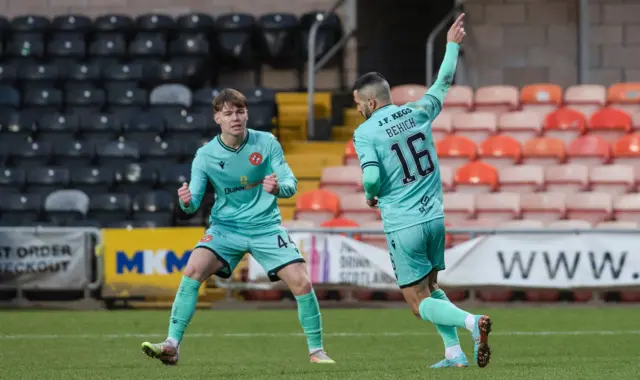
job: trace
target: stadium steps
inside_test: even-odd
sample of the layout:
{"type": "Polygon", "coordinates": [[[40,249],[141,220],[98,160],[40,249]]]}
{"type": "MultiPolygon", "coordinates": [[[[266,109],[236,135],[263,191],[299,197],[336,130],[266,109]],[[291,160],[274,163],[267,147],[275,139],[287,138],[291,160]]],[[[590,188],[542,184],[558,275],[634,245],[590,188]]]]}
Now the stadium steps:
{"type": "MultiPolygon", "coordinates": [[[[302,140],[306,139],[307,133],[308,105],[308,94],[305,92],[278,92],[276,95],[276,103],[278,107],[278,118],[281,140],[285,141],[293,139],[298,140],[302,140]]],[[[332,111],[332,94],[329,92],[319,92],[314,94],[314,115],[316,119],[329,119],[332,111]]]]}

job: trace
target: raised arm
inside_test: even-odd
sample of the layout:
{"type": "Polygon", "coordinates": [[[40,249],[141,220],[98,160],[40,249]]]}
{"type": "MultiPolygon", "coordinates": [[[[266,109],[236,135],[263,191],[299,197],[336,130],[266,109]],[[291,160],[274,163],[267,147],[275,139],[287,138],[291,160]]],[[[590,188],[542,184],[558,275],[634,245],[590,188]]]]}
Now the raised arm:
{"type": "Polygon", "coordinates": [[[271,147],[271,168],[276,175],[279,190],[277,196],[280,198],[289,198],[296,194],[297,188],[297,179],[284,158],[284,154],[280,144],[274,137],[271,147]]]}
{"type": "Polygon", "coordinates": [[[447,42],[445,55],[436,80],[433,84],[421,99],[417,101],[417,106],[423,109],[433,118],[438,115],[442,107],[446,94],[452,83],[456,69],[460,44],[464,38],[465,34],[463,23],[464,14],[461,14],[451,27],[447,35],[447,42]]]}
{"type": "Polygon", "coordinates": [[[194,214],[198,209],[206,190],[207,182],[208,181],[206,160],[203,154],[197,152],[193,161],[191,169],[191,179],[189,185],[189,190],[191,194],[191,200],[187,206],[180,199],[179,203],[180,207],[186,214],[194,214]]]}

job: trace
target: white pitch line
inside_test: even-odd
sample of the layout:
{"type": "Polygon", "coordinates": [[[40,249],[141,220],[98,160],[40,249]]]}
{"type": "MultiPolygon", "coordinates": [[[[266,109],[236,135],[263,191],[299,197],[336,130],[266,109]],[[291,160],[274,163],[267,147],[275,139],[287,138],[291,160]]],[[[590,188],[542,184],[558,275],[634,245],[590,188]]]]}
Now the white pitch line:
{"type": "MultiPolygon", "coordinates": [[[[119,333],[117,334],[0,334],[0,340],[37,339],[111,339],[134,338],[162,338],[167,336],[160,334],[119,333]]],[[[493,336],[601,336],[640,335],[640,330],[604,330],[602,331],[497,331],[490,334],[493,336]]],[[[198,333],[186,334],[186,338],[248,338],[273,337],[277,338],[296,337],[303,337],[304,333],[248,333],[198,333]]],[[[428,336],[437,336],[437,333],[423,332],[333,332],[322,334],[326,337],[391,337],[428,336]]]]}

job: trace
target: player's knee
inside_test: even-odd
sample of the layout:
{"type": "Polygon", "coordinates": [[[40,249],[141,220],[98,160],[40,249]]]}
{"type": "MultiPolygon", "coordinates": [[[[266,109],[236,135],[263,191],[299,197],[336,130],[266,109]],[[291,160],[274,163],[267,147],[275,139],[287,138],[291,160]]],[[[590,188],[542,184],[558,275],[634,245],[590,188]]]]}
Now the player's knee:
{"type": "Polygon", "coordinates": [[[203,268],[198,268],[197,264],[187,264],[187,265],[184,270],[183,275],[190,278],[201,282],[205,280],[206,279],[203,268]]]}
{"type": "Polygon", "coordinates": [[[414,316],[419,319],[422,319],[420,313],[419,307],[419,303],[415,302],[411,304],[411,309],[414,316]]]}
{"type": "Polygon", "coordinates": [[[296,278],[289,286],[292,293],[297,296],[307,294],[311,292],[313,288],[311,283],[307,276],[300,276],[300,278],[296,278]]]}

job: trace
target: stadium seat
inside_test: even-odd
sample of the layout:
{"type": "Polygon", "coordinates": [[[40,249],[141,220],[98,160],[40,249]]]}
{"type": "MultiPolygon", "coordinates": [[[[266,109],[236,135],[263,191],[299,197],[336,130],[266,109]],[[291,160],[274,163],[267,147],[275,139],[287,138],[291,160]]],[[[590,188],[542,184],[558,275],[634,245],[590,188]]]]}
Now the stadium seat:
{"type": "Polygon", "coordinates": [[[547,191],[571,194],[577,192],[586,191],[588,187],[589,166],[577,164],[565,164],[545,168],[545,186],[547,191]]]}
{"type": "Polygon", "coordinates": [[[540,193],[522,194],[520,200],[521,215],[523,219],[535,220],[546,223],[552,221],[564,218],[566,212],[565,209],[565,203],[566,195],[563,193],[545,192],[547,193],[540,193]]]}
{"type": "Polygon", "coordinates": [[[497,135],[495,136],[490,136],[479,145],[478,154],[478,159],[491,165],[498,169],[519,163],[521,156],[521,146],[518,141],[511,137],[503,135],[497,135]]]}
{"type": "Polygon", "coordinates": [[[141,88],[137,88],[133,87],[129,88],[125,88],[121,87],[117,88],[112,87],[107,90],[107,99],[109,112],[118,114],[118,116],[126,119],[131,113],[138,111],[142,108],[146,108],[148,104],[148,92],[141,88]]]}
{"type": "Polygon", "coordinates": [[[322,169],[322,173],[320,181],[320,189],[328,190],[338,195],[353,193],[362,189],[362,171],[359,167],[353,166],[336,166],[332,167],[326,167],[322,169]]]}
{"type": "Polygon", "coordinates": [[[452,133],[452,114],[448,113],[443,113],[441,112],[431,124],[431,129],[433,138],[436,142],[445,138],[452,133]]]}
{"type": "Polygon", "coordinates": [[[526,301],[531,302],[555,302],[559,301],[560,297],[560,291],[556,290],[530,290],[525,292],[525,297],[526,301]]]}
{"type": "Polygon", "coordinates": [[[65,226],[72,225],[74,222],[86,219],[86,217],[89,207],[89,198],[87,194],[78,190],[57,190],[46,196],[43,206],[46,220],[60,226],[65,226]]]}
{"type": "MultiPolygon", "coordinates": [[[[307,63],[308,53],[308,44],[310,29],[317,19],[325,14],[325,20],[318,30],[316,41],[316,61],[322,59],[333,46],[337,44],[343,35],[343,29],[341,21],[338,15],[334,13],[327,15],[323,12],[319,11],[313,11],[300,15],[299,21],[302,37],[302,47],[301,51],[304,63],[307,63]]],[[[330,60],[329,67],[334,61],[330,60]]],[[[337,57],[341,56],[338,53],[337,57]]]]}
{"type": "Polygon", "coordinates": [[[606,101],[606,88],[601,85],[575,85],[567,88],[564,93],[564,104],[569,107],[574,109],[584,114],[588,118],[599,109],[605,105],[606,101]]]}
{"type": "Polygon", "coordinates": [[[84,59],[87,53],[86,44],[83,37],[80,35],[65,35],[54,36],[47,44],[47,54],[48,58],[58,60],[67,64],[76,60],[80,60],[84,59]]]}
{"type": "Polygon", "coordinates": [[[122,132],[125,140],[139,143],[145,141],[147,142],[156,141],[162,138],[165,133],[165,121],[162,114],[155,112],[139,112],[131,115],[122,125],[122,132]]]}
{"type": "Polygon", "coordinates": [[[20,34],[16,35],[13,35],[6,45],[6,55],[20,63],[24,62],[24,61],[39,60],[43,59],[45,55],[45,46],[44,37],[39,34],[20,34]]]}
{"type": "Polygon", "coordinates": [[[236,69],[241,68],[248,68],[253,66],[257,53],[255,46],[256,21],[253,15],[238,13],[219,15],[216,21],[216,34],[218,50],[217,52],[220,62],[223,66],[236,69]]]}
{"type": "Polygon", "coordinates": [[[317,190],[313,190],[299,195],[296,201],[296,209],[294,215],[294,219],[299,220],[308,220],[318,224],[322,222],[339,216],[340,210],[340,200],[337,195],[329,191],[319,189],[317,190]]]}
{"type": "Polygon", "coordinates": [[[614,201],[613,207],[615,219],[619,221],[638,222],[640,221],[640,194],[635,193],[633,194],[626,194],[616,197],[614,201]]]}
{"type": "Polygon", "coordinates": [[[635,133],[633,134],[625,135],[617,140],[613,145],[613,156],[615,164],[626,164],[634,166],[640,166],[640,134],[635,133]]]}
{"type": "Polygon", "coordinates": [[[46,88],[38,87],[30,87],[25,90],[23,98],[23,111],[27,110],[34,116],[38,117],[47,113],[51,113],[59,111],[62,109],[63,101],[63,95],[60,90],[52,87],[46,88]]]}
{"type": "Polygon", "coordinates": [[[358,166],[359,168],[359,159],[358,159],[354,144],[352,139],[346,143],[345,147],[345,151],[343,160],[343,164],[347,166],[358,166]]]}
{"type": "Polygon", "coordinates": [[[53,152],[51,144],[48,142],[23,142],[25,143],[11,145],[11,155],[14,165],[23,168],[33,168],[47,166],[51,163],[52,154],[53,152]]]}
{"type": "Polygon", "coordinates": [[[476,217],[481,220],[490,221],[494,223],[499,223],[507,220],[516,219],[520,216],[520,195],[516,193],[501,192],[499,193],[477,194],[475,197],[475,203],[476,217]]]}
{"type": "Polygon", "coordinates": [[[96,17],[94,21],[94,27],[98,33],[104,34],[111,33],[129,33],[133,30],[134,24],[134,20],[130,16],[119,14],[103,14],[96,17]]]}
{"type": "Polygon", "coordinates": [[[40,220],[42,211],[42,198],[36,194],[26,194],[9,194],[3,195],[0,204],[0,222],[13,226],[23,226],[40,220]]]}
{"type": "Polygon", "coordinates": [[[105,82],[105,86],[109,92],[109,90],[125,90],[129,87],[135,87],[142,82],[145,77],[145,72],[143,63],[139,61],[140,62],[120,63],[113,63],[105,66],[103,72],[103,79],[105,82]]]}
{"type": "MultiPolygon", "coordinates": [[[[622,220],[611,220],[613,221],[604,221],[597,224],[594,228],[602,229],[621,230],[619,229],[628,230],[636,230],[640,228],[640,222],[636,221],[637,220],[632,221],[622,220]]],[[[614,213],[616,213],[616,219],[617,219],[617,215],[616,202],[614,202],[614,213]]]]}
{"type": "Polygon", "coordinates": [[[56,36],[83,36],[93,31],[93,22],[88,16],[79,14],[68,14],[64,15],[59,15],[54,17],[51,21],[51,27],[52,33],[56,36]]]}
{"type": "Polygon", "coordinates": [[[205,36],[201,34],[195,34],[197,35],[179,33],[175,39],[169,43],[169,53],[171,57],[196,57],[207,58],[211,54],[209,42],[205,36]]]}
{"type": "Polygon", "coordinates": [[[46,17],[41,15],[31,14],[25,14],[16,16],[11,19],[11,28],[14,34],[23,35],[38,34],[42,35],[52,29],[51,21],[46,17]]]}
{"type": "Polygon", "coordinates": [[[18,79],[19,65],[15,62],[0,62],[0,86],[13,86],[17,84],[18,79]]]}
{"type": "Polygon", "coordinates": [[[615,83],[610,86],[607,91],[607,101],[608,105],[616,108],[631,114],[638,112],[640,112],[640,83],[636,82],[631,83],[615,83]]]}
{"type": "Polygon", "coordinates": [[[29,120],[26,114],[22,114],[18,111],[2,110],[0,113],[0,142],[7,144],[8,147],[14,144],[22,144],[32,139],[34,132],[33,124],[34,120],[29,120]]]}
{"type": "Polygon", "coordinates": [[[142,221],[152,221],[158,226],[171,226],[173,222],[174,202],[172,193],[162,191],[154,191],[136,195],[133,201],[132,207],[133,211],[133,220],[142,221]]]}
{"type": "Polygon", "coordinates": [[[440,165],[445,165],[455,170],[469,162],[475,160],[477,155],[476,145],[473,141],[466,137],[461,135],[452,135],[436,142],[436,149],[440,165]]]}
{"type": "Polygon", "coordinates": [[[67,141],[76,139],[80,124],[80,117],[75,114],[68,114],[55,113],[42,116],[37,122],[37,140],[42,141],[48,141],[54,144],[54,150],[58,145],[67,141]]]}
{"type": "Polygon", "coordinates": [[[614,195],[620,195],[625,193],[632,192],[635,188],[635,180],[634,167],[627,165],[607,165],[603,166],[591,167],[589,174],[590,191],[593,191],[607,193],[614,195]]]}
{"type": "Polygon", "coordinates": [[[156,33],[158,32],[163,34],[165,38],[168,37],[168,34],[176,29],[176,22],[170,15],[159,13],[145,13],[137,16],[134,20],[134,24],[136,29],[141,32],[150,32],[156,33]]]}
{"type": "Polygon", "coordinates": [[[90,84],[85,85],[81,84],[78,84],[67,90],[65,94],[65,109],[66,113],[79,116],[84,115],[90,115],[98,113],[106,103],[106,94],[104,90],[94,87],[90,84]]]}
{"type": "Polygon", "coordinates": [[[400,106],[410,102],[415,102],[419,100],[427,91],[427,87],[423,85],[415,84],[405,84],[391,87],[391,96],[394,104],[400,106]]]}
{"type": "Polygon", "coordinates": [[[454,226],[459,222],[471,219],[475,216],[475,201],[474,194],[457,192],[455,193],[443,193],[443,204],[447,222],[450,222],[454,226]]]}
{"type": "Polygon", "coordinates": [[[95,166],[93,167],[74,167],[70,174],[70,188],[82,191],[87,194],[106,193],[110,191],[114,181],[115,175],[112,167],[99,167],[95,166]]]}
{"type": "Polygon", "coordinates": [[[24,188],[26,181],[26,171],[22,169],[14,168],[2,168],[0,171],[0,199],[4,194],[13,193],[19,193],[24,190],[24,188]]]}
{"type": "Polygon", "coordinates": [[[587,119],[581,112],[568,108],[563,107],[552,112],[545,117],[543,123],[544,136],[561,139],[567,146],[572,141],[585,133],[587,126],[587,119]]]}
{"type": "Polygon", "coordinates": [[[520,90],[520,99],[521,109],[524,111],[531,111],[543,116],[553,111],[562,104],[563,98],[563,90],[559,85],[548,83],[538,83],[534,84],[526,85],[520,90]]]}
{"type": "Polygon", "coordinates": [[[97,113],[93,114],[87,114],[82,116],[82,122],[80,128],[80,133],[83,139],[87,141],[103,143],[109,141],[113,141],[121,134],[122,130],[121,121],[117,114],[110,113],[97,113]]]}
{"type": "Polygon", "coordinates": [[[159,170],[160,169],[172,165],[181,161],[184,150],[178,139],[171,139],[163,140],[157,139],[143,143],[139,141],[138,145],[140,148],[140,160],[144,163],[159,170]]]}
{"type": "MultiPolygon", "coordinates": [[[[360,227],[359,223],[353,220],[347,218],[343,216],[340,216],[335,218],[325,221],[320,224],[320,227],[325,228],[349,228],[360,227]]],[[[358,240],[361,240],[361,234],[357,234],[348,237],[358,240]]],[[[348,236],[346,233],[342,233],[339,235],[348,236]]]]}
{"type": "Polygon", "coordinates": [[[587,131],[590,133],[596,133],[602,138],[611,143],[631,131],[632,123],[630,115],[624,111],[613,108],[603,108],[592,114],[589,120],[587,131]]]}
{"type": "Polygon", "coordinates": [[[526,111],[518,111],[516,112],[509,112],[500,114],[498,120],[497,133],[514,138],[522,144],[528,140],[532,139],[540,135],[541,131],[541,119],[539,115],[535,113],[526,111]]]}
{"type": "Polygon", "coordinates": [[[134,60],[138,59],[151,58],[162,59],[167,56],[167,43],[165,38],[162,33],[154,32],[153,33],[147,32],[142,32],[137,34],[129,44],[127,52],[129,57],[134,60]]]}
{"type": "Polygon", "coordinates": [[[88,53],[94,60],[93,62],[100,64],[101,62],[105,64],[115,63],[127,56],[127,46],[126,35],[123,33],[109,33],[105,34],[98,34],[89,46],[88,53]]]}
{"type": "Polygon", "coordinates": [[[215,28],[215,22],[214,18],[210,15],[205,13],[188,13],[180,15],[176,18],[176,25],[179,30],[190,33],[201,33],[206,36],[210,35],[214,32],[215,28]]]}
{"type": "Polygon", "coordinates": [[[487,86],[478,88],[475,92],[474,102],[475,104],[475,110],[478,112],[491,112],[497,114],[516,110],[518,107],[518,89],[513,86],[501,85],[503,86],[487,86]]]}
{"type": "Polygon", "coordinates": [[[454,169],[449,166],[440,166],[440,175],[442,186],[444,192],[450,192],[455,190],[454,182],[454,169]]]}
{"type": "Polygon", "coordinates": [[[300,50],[302,41],[299,31],[299,23],[296,15],[289,13],[267,13],[259,17],[258,22],[258,32],[260,41],[261,53],[261,61],[274,68],[281,69],[287,69],[294,68],[300,61],[301,55],[300,50]]]}
{"type": "Polygon", "coordinates": [[[157,166],[146,163],[141,164],[133,163],[122,163],[114,167],[115,187],[115,191],[119,193],[125,193],[133,197],[139,194],[152,191],[158,184],[157,166]]]}
{"type": "Polygon", "coordinates": [[[131,162],[138,162],[140,154],[137,144],[130,142],[111,141],[97,146],[97,153],[100,164],[105,165],[110,165],[114,166],[118,165],[127,164],[131,162]]]}
{"type": "Polygon", "coordinates": [[[497,188],[498,182],[498,177],[497,170],[492,166],[481,161],[475,161],[466,164],[456,170],[455,181],[456,191],[479,193],[492,192],[497,188]]]}
{"type": "Polygon", "coordinates": [[[27,192],[34,194],[38,194],[43,197],[52,192],[59,189],[63,189],[68,186],[70,179],[70,174],[68,168],[48,167],[36,167],[28,170],[26,179],[27,183],[27,192]]]}
{"type": "Polygon", "coordinates": [[[611,148],[608,142],[598,135],[586,135],[580,137],[569,144],[567,151],[567,162],[572,163],[585,165],[590,167],[609,163],[611,156],[611,148]]]}
{"type": "Polygon", "coordinates": [[[127,194],[117,193],[107,193],[103,194],[91,194],[88,218],[95,220],[103,224],[118,222],[129,219],[131,215],[131,199],[127,194]]]}
{"type": "Polygon", "coordinates": [[[523,194],[537,192],[544,189],[544,168],[540,166],[530,165],[518,165],[514,166],[509,166],[499,169],[499,185],[501,191],[517,193],[523,194]]]}
{"type": "Polygon", "coordinates": [[[470,86],[456,85],[452,85],[447,92],[444,99],[443,110],[442,108],[441,114],[467,113],[473,108],[473,90],[470,86]]]}
{"type": "Polygon", "coordinates": [[[528,164],[544,166],[548,166],[562,163],[565,159],[566,154],[564,143],[559,139],[548,137],[538,137],[527,141],[523,145],[521,162],[524,164],[528,164]]]}
{"type": "Polygon", "coordinates": [[[212,136],[217,133],[220,127],[214,128],[211,116],[211,110],[207,113],[175,112],[164,113],[167,137],[169,138],[181,140],[190,137],[200,137],[208,135],[212,136]]]}
{"type": "Polygon", "coordinates": [[[498,229],[509,230],[518,230],[539,229],[544,228],[544,224],[541,220],[523,219],[516,219],[512,220],[508,220],[500,223],[497,227],[498,229]]]}
{"type": "Polygon", "coordinates": [[[61,70],[64,66],[53,63],[25,62],[20,65],[18,72],[19,79],[23,84],[23,88],[25,88],[25,82],[28,82],[29,87],[33,87],[52,88],[56,87],[61,76],[61,70]]]}
{"type": "Polygon", "coordinates": [[[250,109],[250,115],[248,123],[248,127],[257,130],[269,132],[272,132],[276,125],[276,118],[278,112],[276,102],[276,95],[274,91],[266,88],[256,88],[243,91],[247,98],[247,102],[250,109]]]}
{"type": "Polygon", "coordinates": [[[0,109],[4,112],[17,110],[19,108],[22,101],[21,99],[22,97],[20,92],[15,88],[8,86],[0,86],[0,109]]]}
{"type": "Polygon", "coordinates": [[[452,120],[452,132],[456,134],[461,134],[478,144],[490,136],[495,134],[497,130],[497,118],[495,114],[484,112],[476,112],[472,113],[464,113],[454,114],[452,120]]]}
{"type": "Polygon", "coordinates": [[[607,220],[611,220],[612,216],[613,196],[607,193],[587,192],[578,193],[572,194],[565,199],[565,204],[568,218],[588,221],[592,224],[607,220]]]}
{"type": "Polygon", "coordinates": [[[364,193],[354,193],[352,194],[345,194],[340,196],[341,216],[355,221],[361,224],[373,221],[380,219],[380,214],[378,210],[371,209],[366,203],[364,193]]]}

